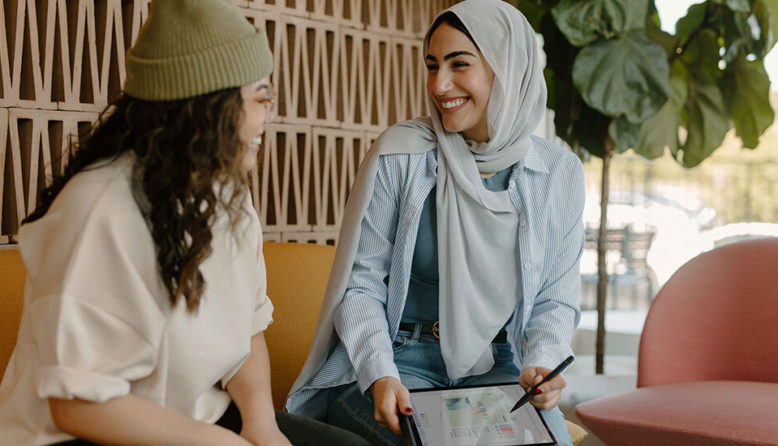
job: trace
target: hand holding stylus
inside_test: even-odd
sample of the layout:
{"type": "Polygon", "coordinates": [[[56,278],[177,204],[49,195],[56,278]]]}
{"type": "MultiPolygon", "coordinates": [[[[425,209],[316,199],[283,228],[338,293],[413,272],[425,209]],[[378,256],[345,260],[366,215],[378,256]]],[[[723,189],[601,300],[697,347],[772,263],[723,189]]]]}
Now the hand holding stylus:
{"type": "Polygon", "coordinates": [[[542,367],[528,367],[522,370],[519,379],[519,383],[528,393],[521,399],[517,403],[511,411],[512,412],[525,403],[528,402],[539,409],[546,410],[556,407],[561,397],[561,392],[566,386],[566,381],[560,373],[574,360],[573,356],[570,356],[557,367],[553,371],[542,367]]]}

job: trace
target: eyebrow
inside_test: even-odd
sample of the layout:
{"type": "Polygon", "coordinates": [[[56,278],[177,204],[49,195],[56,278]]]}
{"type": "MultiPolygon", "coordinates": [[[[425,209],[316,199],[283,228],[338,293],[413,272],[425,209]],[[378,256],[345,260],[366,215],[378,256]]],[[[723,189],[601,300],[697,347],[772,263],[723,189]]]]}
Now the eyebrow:
{"type": "MultiPolygon", "coordinates": [[[[444,56],[444,60],[449,60],[453,58],[458,56],[463,55],[474,57],[476,57],[475,54],[471,53],[472,52],[461,50],[463,51],[455,51],[448,54],[444,56]]],[[[437,58],[433,56],[428,54],[425,58],[425,60],[429,60],[433,62],[437,62],[437,58]]]]}
{"type": "Polygon", "coordinates": [[[259,92],[260,90],[264,88],[268,90],[271,88],[269,84],[265,82],[264,82],[260,84],[259,84],[256,89],[255,92],[259,92]]]}

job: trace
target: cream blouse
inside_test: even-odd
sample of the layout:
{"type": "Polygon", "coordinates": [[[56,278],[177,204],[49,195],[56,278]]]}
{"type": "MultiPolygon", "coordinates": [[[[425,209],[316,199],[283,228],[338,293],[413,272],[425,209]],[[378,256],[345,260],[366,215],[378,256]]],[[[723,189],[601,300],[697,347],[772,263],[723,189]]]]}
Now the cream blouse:
{"type": "Polygon", "coordinates": [[[247,192],[243,217],[233,235],[227,217],[223,214],[213,225],[212,253],[199,267],[207,284],[197,312],[188,314],[183,299],[173,308],[158,270],[153,239],[131,191],[133,155],[126,155],[115,161],[100,165],[75,175],[60,193],[44,217],[20,228],[20,249],[27,272],[23,312],[17,344],[0,387],[0,443],[17,445],[46,444],[73,439],[56,428],[49,413],[47,397],[72,398],[101,402],[131,393],[193,418],[212,423],[219,419],[231,401],[224,387],[242,365],[250,351],[250,337],[264,330],[272,321],[272,304],[266,295],[265,268],[261,250],[261,229],[247,192]]]}

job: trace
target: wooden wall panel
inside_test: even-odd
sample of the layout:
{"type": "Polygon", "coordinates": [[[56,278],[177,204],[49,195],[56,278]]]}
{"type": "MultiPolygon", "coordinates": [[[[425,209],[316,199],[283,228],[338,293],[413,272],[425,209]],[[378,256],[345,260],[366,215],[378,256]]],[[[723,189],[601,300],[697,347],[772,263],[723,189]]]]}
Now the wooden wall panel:
{"type": "MultiPolygon", "coordinates": [[[[248,19],[267,32],[274,54],[275,68],[272,79],[279,96],[274,122],[268,126],[260,168],[252,174],[251,191],[265,231],[265,239],[306,243],[335,243],[343,209],[358,166],[370,144],[383,129],[395,122],[427,113],[424,83],[425,70],[421,56],[423,34],[436,13],[454,0],[235,0],[248,19]]],[[[0,174],[0,244],[14,243],[20,220],[35,207],[38,193],[63,166],[71,136],[87,130],[88,125],[109,102],[118,96],[125,77],[124,58],[148,14],[149,0],[4,0],[0,12],[0,174]]]]}

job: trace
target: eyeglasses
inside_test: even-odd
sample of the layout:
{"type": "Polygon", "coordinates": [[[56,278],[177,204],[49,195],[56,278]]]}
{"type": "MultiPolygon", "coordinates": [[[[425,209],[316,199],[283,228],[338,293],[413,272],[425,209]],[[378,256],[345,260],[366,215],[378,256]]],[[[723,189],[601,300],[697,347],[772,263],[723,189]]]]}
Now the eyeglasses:
{"type": "Polygon", "coordinates": [[[277,95],[275,91],[276,90],[271,90],[269,98],[266,98],[258,100],[265,108],[266,113],[267,112],[272,112],[274,106],[277,100],[277,95]]]}
{"type": "Polygon", "coordinates": [[[274,111],[277,98],[275,90],[270,89],[270,98],[259,99],[258,102],[264,106],[265,114],[265,119],[266,123],[271,122],[274,117],[274,111]]]}

